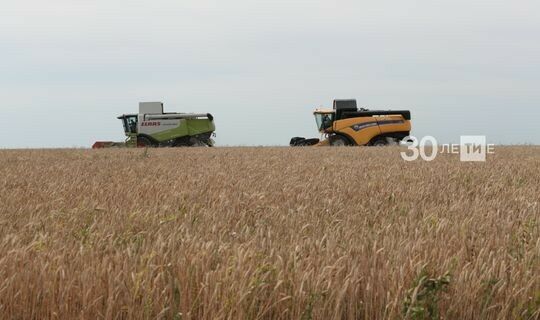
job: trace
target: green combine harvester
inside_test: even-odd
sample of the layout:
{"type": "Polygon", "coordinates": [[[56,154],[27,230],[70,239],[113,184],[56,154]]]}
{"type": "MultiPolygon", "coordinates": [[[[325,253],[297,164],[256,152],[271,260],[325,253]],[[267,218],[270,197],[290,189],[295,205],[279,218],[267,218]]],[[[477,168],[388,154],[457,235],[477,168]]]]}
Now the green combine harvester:
{"type": "Polygon", "coordinates": [[[163,103],[159,102],[141,102],[139,105],[139,114],[124,114],[118,117],[122,121],[125,134],[127,138],[125,142],[99,141],[93,144],[93,148],[121,147],[176,147],[213,146],[214,142],[211,136],[215,136],[215,127],[212,115],[208,113],[204,114],[184,113],[167,113],[163,112],[163,103]]]}

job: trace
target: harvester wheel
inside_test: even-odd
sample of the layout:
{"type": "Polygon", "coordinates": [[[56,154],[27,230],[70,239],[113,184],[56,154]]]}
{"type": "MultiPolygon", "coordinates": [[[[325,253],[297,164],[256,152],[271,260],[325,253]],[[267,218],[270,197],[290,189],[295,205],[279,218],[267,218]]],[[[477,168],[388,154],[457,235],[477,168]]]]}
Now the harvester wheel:
{"type": "Polygon", "coordinates": [[[183,137],[176,139],[173,144],[173,147],[186,147],[190,146],[190,144],[189,137],[183,137]]]}
{"type": "Polygon", "coordinates": [[[328,138],[331,146],[350,146],[350,141],[349,143],[348,139],[343,136],[339,135],[334,135],[328,138]]]}
{"type": "Polygon", "coordinates": [[[145,148],[152,147],[154,146],[152,142],[147,138],[143,136],[144,137],[137,137],[137,147],[141,148],[145,148]]]}
{"type": "Polygon", "coordinates": [[[387,139],[384,137],[379,137],[372,141],[371,145],[374,146],[387,146],[389,144],[387,139]]]}

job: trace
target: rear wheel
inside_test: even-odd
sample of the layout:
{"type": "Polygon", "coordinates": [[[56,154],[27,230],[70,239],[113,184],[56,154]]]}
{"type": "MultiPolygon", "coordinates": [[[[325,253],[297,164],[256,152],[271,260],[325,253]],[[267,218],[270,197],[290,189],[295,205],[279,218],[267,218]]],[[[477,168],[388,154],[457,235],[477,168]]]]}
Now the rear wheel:
{"type": "Polygon", "coordinates": [[[328,138],[331,146],[339,146],[337,147],[344,146],[349,146],[351,145],[348,139],[343,136],[339,135],[335,135],[328,138]]]}
{"type": "Polygon", "coordinates": [[[137,147],[142,148],[154,147],[154,145],[151,140],[143,136],[141,137],[137,137],[137,147]]]}
{"type": "Polygon", "coordinates": [[[209,145],[206,142],[196,137],[192,137],[190,140],[190,146],[195,147],[206,147],[209,145]]]}
{"type": "Polygon", "coordinates": [[[173,147],[189,147],[190,145],[190,140],[188,136],[184,136],[186,137],[182,137],[175,140],[173,144],[173,147]]]}
{"type": "Polygon", "coordinates": [[[389,144],[387,138],[383,137],[380,137],[376,138],[372,141],[371,146],[387,146],[389,144]]]}

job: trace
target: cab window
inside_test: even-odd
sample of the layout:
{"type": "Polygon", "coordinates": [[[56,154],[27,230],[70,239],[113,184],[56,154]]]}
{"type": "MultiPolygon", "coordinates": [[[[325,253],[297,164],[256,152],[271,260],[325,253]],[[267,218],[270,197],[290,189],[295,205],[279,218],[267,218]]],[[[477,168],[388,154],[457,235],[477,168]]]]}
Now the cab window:
{"type": "Polygon", "coordinates": [[[319,131],[323,131],[326,129],[331,127],[333,122],[333,114],[331,113],[316,113],[315,116],[317,124],[318,129],[319,131]]]}
{"type": "Polygon", "coordinates": [[[136,115],[134,116],[126,116],[124,119],[124,124],[125,132],[127,133],[131,133],[136,134],[137,132],[137,117],[136,115]]]}

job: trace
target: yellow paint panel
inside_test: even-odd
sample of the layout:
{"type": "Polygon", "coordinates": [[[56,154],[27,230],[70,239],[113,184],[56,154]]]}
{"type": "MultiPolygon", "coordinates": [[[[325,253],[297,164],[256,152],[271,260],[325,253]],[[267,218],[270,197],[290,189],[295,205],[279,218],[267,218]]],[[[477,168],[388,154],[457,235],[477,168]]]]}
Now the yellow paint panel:
{"type": "Polygon", "coordinates": [[[411,130],[411,125],[410,121],[406,120],[400,115],[389,115],[391,116],[369,117],[362,117],[352,118],[335,121],[333,127],[333,131],[336,133],[340,133],[353,139],[357,145],[365,145],[371,141],[375,137],[383,133],[400,132],[406,132],[411,130]],[[399,121],[403,121],[401,123],[397,123],[399,121]],[[396,123],[390,123],[395,121],[396,123]]]}
{"type": "Polygon", "coordinates": [[[357,145],[365,145],[374,137],[381,134],[379,127],[376,123],[376,119],[373,117],[359,117],[355,118],[340,120],[334,122],[334,132],[343,134],[350,137],[355,141],[357,145]],[[362,128],[358,130],[353,129],[354,126],[358,126],[362,128]],[[372,123],[375,123],[370,126],[368,126],[372,123]]]}

